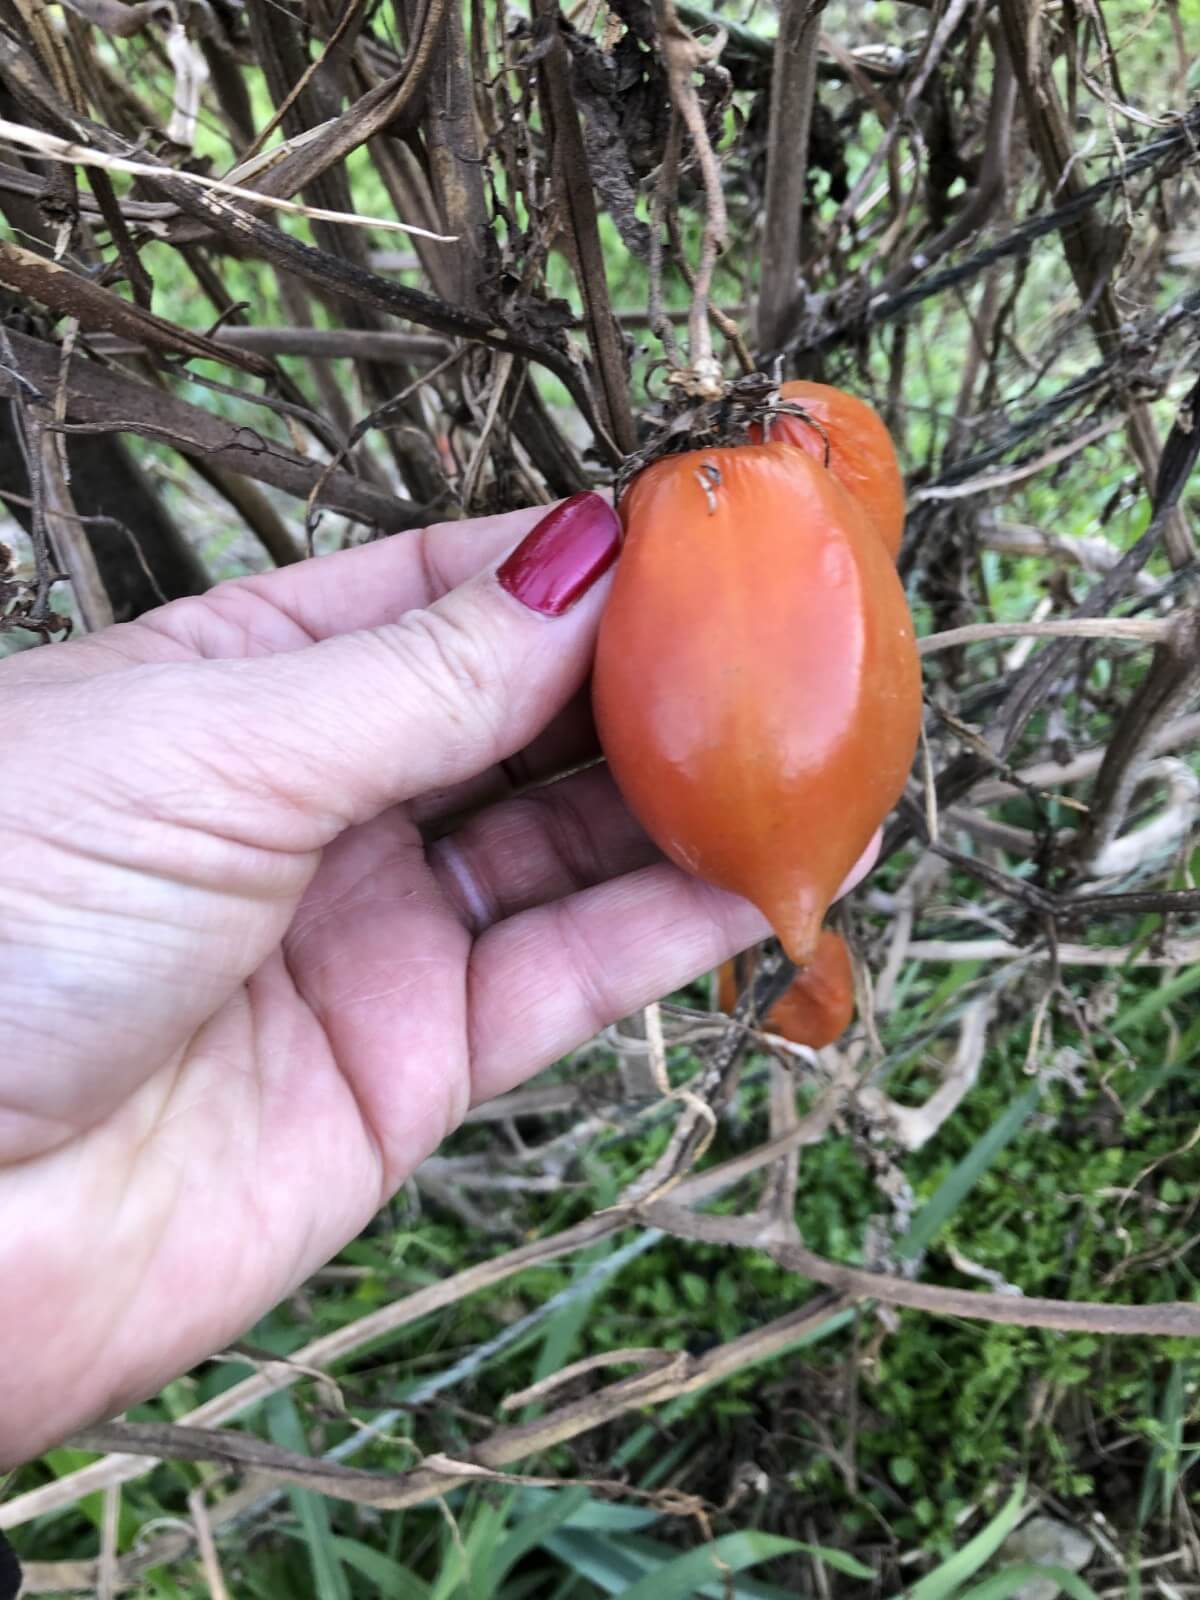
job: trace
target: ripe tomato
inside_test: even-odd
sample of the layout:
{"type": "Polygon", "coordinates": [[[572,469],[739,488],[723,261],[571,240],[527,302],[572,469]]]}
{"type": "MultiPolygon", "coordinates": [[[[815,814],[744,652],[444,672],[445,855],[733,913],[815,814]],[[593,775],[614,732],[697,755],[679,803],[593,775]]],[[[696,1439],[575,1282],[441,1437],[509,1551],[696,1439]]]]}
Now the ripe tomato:
{"type": "Polygon", "coordinates": [[[862,508],[817,461],[795,449],[749,444],[664,457],[637,476],[621,502],[626,541],[598,638],[592,694],[601,744],[625,800],[656,843],[677,865],[758,904],[798,966],[812,959],[827,906],[903,789],[915,751],[921,716],[919,660],[905,596],[887,552],[862,508]]]}
{"type": "MultiPolygon", "coordinates": [[[[792,1042],[818,1049],[835,1041],[848,1027],[854,1015],[854,988],[852,963],[845,941],[835,931],[823,929],[808,967],[803,968],[763,1021],[764,1028],[792,1042]]],[[[724,963],[718,972],[718,1004],[723,1011],[731,1012],[751,975],[747,960],[744,976],[738,969],[744,964],[741,960],[724,963]]]]}
{"type": "MultiPolygon", "coordinates": [[[[893,560],[899,551],[905,519],[905,489],[896,453],[888,430],[876,411],[866,402],[836,387],[798,379],[780,386],[780,398],[803,407],[809,418],[783,413],[772,417],[766,426],[770,441],[792,444],[818,460],[858,499],[876,526],[893,560]]],[[[762,430],[756,426],[750,430],[752,441],[759,442],[762,430]]]]}

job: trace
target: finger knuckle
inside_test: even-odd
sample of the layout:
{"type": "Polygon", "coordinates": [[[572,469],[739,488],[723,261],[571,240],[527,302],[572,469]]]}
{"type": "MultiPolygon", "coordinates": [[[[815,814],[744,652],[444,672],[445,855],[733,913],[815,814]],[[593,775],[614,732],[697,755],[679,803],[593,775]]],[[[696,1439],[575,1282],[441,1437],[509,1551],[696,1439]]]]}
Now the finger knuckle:
{"type": "Polygon", "coordinates": [[[448,614],[432,610],[413,610],[376,635],[382,647],[387,650],[421,697],[423,710],[440,717],[464,736],[489,749],[496,743],[498,732],[498,708],[504,701],[503,674],[496,657],[479,634],[448,614]]]}

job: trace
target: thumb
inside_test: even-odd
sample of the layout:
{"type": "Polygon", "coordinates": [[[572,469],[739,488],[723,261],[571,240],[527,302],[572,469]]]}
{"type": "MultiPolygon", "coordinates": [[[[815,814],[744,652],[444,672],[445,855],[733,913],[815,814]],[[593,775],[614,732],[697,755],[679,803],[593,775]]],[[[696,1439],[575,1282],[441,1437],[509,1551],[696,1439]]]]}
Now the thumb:
{"type": "Polygon", "coordinates": [[[269,752],[271,791],[330,834],[404,800],[462,782],[524,747],[578,689],[587,675],[608,583],[604,579],[620,549],[621,529],[616,513],[599,495],[581,492],[552,509],[498,565],[489,567],[429,607],[407,612],[392,624],[328,639],[297,652],[222,664],[237,711],[224,723],[227,777],[238,778],[237,747],[230,751],[229,733],[250,755],[247,771],[260,795],[264,752],[269,752]]]}

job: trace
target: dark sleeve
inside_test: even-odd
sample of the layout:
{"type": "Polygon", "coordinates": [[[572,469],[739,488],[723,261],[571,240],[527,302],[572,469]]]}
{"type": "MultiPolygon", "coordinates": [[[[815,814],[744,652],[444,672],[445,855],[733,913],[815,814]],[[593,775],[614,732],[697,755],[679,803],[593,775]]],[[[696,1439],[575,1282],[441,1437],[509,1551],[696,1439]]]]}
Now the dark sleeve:
{"type": "Polygon", "coordinates": [[[21,1570],[15,1554],[3,1533],[0,1533],[0,1600],[15,1600],[21,1587],[21,1570]]]}

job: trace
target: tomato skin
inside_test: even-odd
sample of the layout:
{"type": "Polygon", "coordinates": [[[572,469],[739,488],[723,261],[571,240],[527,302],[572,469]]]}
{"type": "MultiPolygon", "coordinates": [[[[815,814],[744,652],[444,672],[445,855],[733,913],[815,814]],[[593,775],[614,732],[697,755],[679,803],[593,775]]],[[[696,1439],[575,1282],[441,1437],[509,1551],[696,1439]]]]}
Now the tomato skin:
{"type": "MultiPolygon", "coordinates": [[[[779,398],[802,406],[812,420],[782,412],[767,422],[768,441],[792,444],[822,463],[862,505],[880,533],[893,561],[899,552],[905,520],[905,493],[903,479],[891,437],[881,417],[867,402],[833,386],[798,379],[781,385],[779,398]]],[[[761,442],[762,429],[757,424],[749,430],[752,442],[761,442]]]]}
{"type": "MultiPolygon", "coordinates": [[[[854,1013],[854,986],[852,961],[844,939],[831,929],[823,929],[809,965],[798,972],[788,989],[766,1016],[762,1027],[794,1043],[818,1049],[836,1041],[851,1023],[854,1013]]],[[[738,961],[725,962],[718,972],[718,1003],[722,1011],[732,1012],[744,984],[739,982],[738,961]]]]}
{"type": "Polygon", "coordinates": [[[750,444],[665,457],[637,476],[620,505],[627,537],[598,636],[592,697],[602,749],[629,807],[664,853],[680,867],[757,903],[798,966],[811,960],[830,901],[904,788],[916,746],[921,714],[919,661],[905,596],[887,552],[863,510],[821,465],[799,450],[750,444]]]}

